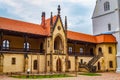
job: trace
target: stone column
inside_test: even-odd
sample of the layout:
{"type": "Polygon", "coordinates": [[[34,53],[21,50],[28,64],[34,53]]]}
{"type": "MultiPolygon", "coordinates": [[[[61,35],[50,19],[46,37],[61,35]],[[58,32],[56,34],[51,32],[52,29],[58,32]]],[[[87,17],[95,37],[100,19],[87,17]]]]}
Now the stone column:
{"type": "Polygon", "coordinates": [[[75,55],[75,76],[77,76],[78,68],[78,57],[79,56],[75,55]]]}
{"type": "Polygon", "coordinates": [[[27,46],[27,36],[25,36],[24,39],[25,46],[25,50],[23,51],[25,51],[24,56],[24,71],[25,73],[28,69],[28,59],[27,46]]]}
{"type": "Polygon", "coordinates": [[[52,52],[51,50],[50,57],[50,71],[52,74],[53,70],[53,58],[52,60],[53,57],[52,52]]]}

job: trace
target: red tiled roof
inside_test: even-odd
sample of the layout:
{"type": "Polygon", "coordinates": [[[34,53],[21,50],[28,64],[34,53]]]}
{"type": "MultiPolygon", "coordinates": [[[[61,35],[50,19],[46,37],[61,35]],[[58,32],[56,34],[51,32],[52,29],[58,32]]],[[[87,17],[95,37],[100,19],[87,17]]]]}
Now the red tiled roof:
{"type": "MultiPolygon", "coordinates": [[[[24,22],[16,20],[14,20],[6,18],[0,17],[0,29],[13,31],[27,33],[39,35],[48,36],[50,35],[50,18],[45,20],[45,27],[44,29],[41,25],[30,23],[24,22]]],[[[103,34],[96,36],[91,35],[87,34],[80,33],[71,31],[67,31],[67,37],[68,39],[80,41],[94,43],[115,43],[117,42],[114,36],[109,34],[110,35],[104,34],[103,34]]],[[[53,19],[53,24],[56,22],[57,16],[54,16],[53,19]]]]}
{"type": "Polygon", "coordinates": [[[109,34],[100,34],[102,35],[95,36],[95,37],[97,41],[95,42],[100,43],[117,43],[116,39],[113,35],[109,34]]]}
{"type": "Polygon", "coordinates": [[[117,42],[115,37],[113,35],[109,34],[103,34],[96,36],[85,34],[71,31],[67,31],[67,38],[73,40],[81,41],[93,43],[116,43],[117,42]]]}
{"type": "MultiPolygon", "coordinates": [[[[13,31],[27,33],[33,34],[46,36],[50,35],[50,19],[45,20],[45,25],[46,23],[45,27],[47,28],[43,28],[41,25],[37,24],[29,23],[21,21],[11,19],[0,17],[0,29],[13,31]]],[[[53,17],[53,22],[57,21],[56,20],[56,16],[53,17]]]]}
{"type": "Polygon", "coordinates": [[[70,39],[74,40],[87,42],[96,43],[96,38],[95,40],[94,36],[86,34],[75,32],[71,31],[67,31],[67,38],[70,39]]]}
{"type": "MultiPolygon", "coordinates": [[[[46,23],[45,22],[46,26],[44,27],[46,27],[46,31],[48,34],[49,36],[50,34],[50,18],[45,21],[46,23]]],[[[56,22],[57,16],[55,16],[51,19],[53,19],[53,24],[56,22]]]]}
{"type": "Polygon", "coordinates": [[[7,30],[20,32],[33,34],[42,35],[46,35],[48,34],[44,31],[46,30],[44,29],[39,25],[31,23],[24,22],[16,20],[14,20],[6,18],[0,17],[0,29],[7,30]]]}

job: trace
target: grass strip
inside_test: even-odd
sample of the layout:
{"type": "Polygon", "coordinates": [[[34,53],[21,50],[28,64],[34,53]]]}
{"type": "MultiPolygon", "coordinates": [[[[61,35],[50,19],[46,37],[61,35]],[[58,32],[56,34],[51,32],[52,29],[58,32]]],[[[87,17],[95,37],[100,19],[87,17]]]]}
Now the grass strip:
{"type": "Polygon", "coordinates": [[[79,73],[79,75],[90,76],[101,76],[101,74],[95,73],[79,73]]]}
{"type": "Polygon", "coordinates": [[[57,74],[55,75],[33,75],[25,76],[27,75],[22,75],[18,76],[20,75],[16,76],[12,76],[10,77],[16,78],[20,78],[24,79],[28,78],[29,79],[33,79],[46,78],[58,78],[69,77],[73,77],[65,74],[57,74]]]}

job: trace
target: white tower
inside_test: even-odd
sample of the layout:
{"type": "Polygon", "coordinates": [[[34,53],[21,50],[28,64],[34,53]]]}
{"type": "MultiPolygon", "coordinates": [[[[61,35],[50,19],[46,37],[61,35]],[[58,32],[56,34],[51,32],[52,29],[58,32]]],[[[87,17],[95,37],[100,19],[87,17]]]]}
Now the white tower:
{"type": "Polygon", "coordinates": [[[93,34],[95,35],[103,33],[112,33],[116,38],[118,42],[117,47],[117,55],[116,53],[117,59],[117,68],[116,72],[119,72],[120,74],[120,0],[97,0],[96,3],[96,4],[93,14],[92,18],[93,26],[93,34]]]}

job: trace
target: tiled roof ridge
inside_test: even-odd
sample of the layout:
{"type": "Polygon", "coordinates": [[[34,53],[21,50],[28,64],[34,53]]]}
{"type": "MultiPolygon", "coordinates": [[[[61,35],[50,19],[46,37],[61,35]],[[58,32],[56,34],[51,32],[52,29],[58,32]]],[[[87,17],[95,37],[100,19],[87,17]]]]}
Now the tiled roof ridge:
{"type": "Polygon", "coordinates": [[[67,30],[68,31],[79,34],[81,34],[94,37],[94,35],[88,34],[87,33],[83,33],[75,31],[67,30]]]}

